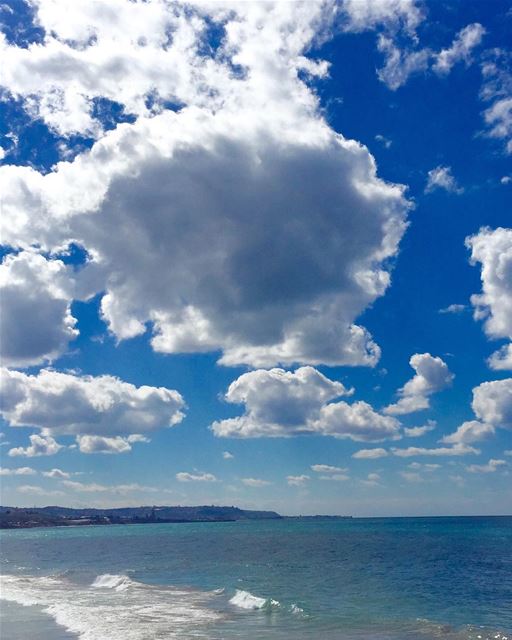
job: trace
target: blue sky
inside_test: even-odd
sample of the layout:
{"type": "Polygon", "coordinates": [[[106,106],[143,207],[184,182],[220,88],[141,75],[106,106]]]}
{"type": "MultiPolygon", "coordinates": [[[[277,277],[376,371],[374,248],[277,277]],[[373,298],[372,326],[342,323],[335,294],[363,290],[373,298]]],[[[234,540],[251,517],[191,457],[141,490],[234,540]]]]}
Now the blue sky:
{"type": "Polygon", "coordinates": [[[510,206],[512,183],[512,55],[508,46],[512,15],[509,2],[428,2],[405,0],[275,3],[77,2],[73,13],[62,10],[62,0],[2,3],[1,183],[3,196],[2,331],[2,504],[20,505],[232,504],[295,513],[374,515],[510,513],[510,472],[512,461],[512,236],[510,206]]]}

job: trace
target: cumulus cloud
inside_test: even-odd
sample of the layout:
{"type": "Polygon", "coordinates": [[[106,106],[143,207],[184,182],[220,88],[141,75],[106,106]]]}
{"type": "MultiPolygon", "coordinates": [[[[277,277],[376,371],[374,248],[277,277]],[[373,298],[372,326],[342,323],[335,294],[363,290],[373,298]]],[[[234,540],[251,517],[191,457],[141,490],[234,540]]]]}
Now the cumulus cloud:
{"type": "Polygon", "coordinates": [[[113,437],[108,437],[93,435],[83,435],[76,438],[79,450],[83,453],[90,454],[98,453],[109,454],[114,454],[125,453],[131,451],[133,442],[149,442],[149,440],[140,434],[133,434],[126,437],[117,436],[113,437]]]}
{"type": "Polygon", "coordinates": [[[436,56],[436,60],[433,66],[434,71],[442,75],[448,74],[454,65],[461,61],[465,62],[466,66],[470,65],[472,50],[480,44],[486,31],[481,24],[477,23],[469,24],[459,32],[450,47],[442,50],[436,56]]]}
{"type": "MultiPolygon", "coordinates": [[[[476,234],[466,239],[466,245],[471,251],[471,264],[481,263],[482,293],[473,295],[471,301],[475,309],[474,314],[475,319],[484,321],[484,329],[486,334],[493,339],[505,338],[512,341],[512,229],[498,228],[494,230],[487,228],[483,228],[476,234]]],[[[512,369],[512,342],[497,351],[490,357],[488,364],[493,369],[499,370],[512,369]]]]}
{"type": "Polygon", "coordinates": [[[12,457],[22,456],[23,457],[35,457],[53,455],[59,452],[64,447],[58,443],[51,435],[43,435],[33,434],[29,436],[30,445],[26,447],[17,447],[9,450],[8,455],[12,457]]]}
{"type": "Polygon", "coordinates": [[[362,480],[361,482],[365,485],[371,487],[379,486],[381,478],[380,474],[376,473],[369,473],[366,479],[362,480]]]}
{"type": "Polygon", "coordinates": [[[32,468],[28,467],[10,468],[0,467],[0,476],[17,476],[36,475],[37,471],[32,468]]]}
{"type": "Polygon", "coordinates": [[[352,456],[352,458],[359,459],[376,459],[386,457],[389,453],[383,448],[375,448],[371,449],[362,449],[356,452],[352,456]]]}
{"type": "Polygon", "coordinates": [[[431,431],[433,431],[436,427],[438,423],[434,420],[427,420],[427,423],[421,426],[412,427],[408,428],[404,428],[404,435],[407,437],[420,437],[431,431]]]}
{"type": "MultiPolygon", "coordinates": [[[[137,3],[116,0],[117,12],[106,16],[86,2],[77,2],[76,20],[61,19],[56,4],[38,3],[38,19],[48,32],[44,44],[21,49],[6,44],[7,84],[17,96],[48,91],[61,97],[51,112],[59,126],[68,127],[66,116],[72,104],[87,131],[93,116],[82,107],[97,95],[117,100],[139,118],[105,134],[88,150],[44,175],[29,167],[4,167],[1,173],[5,182],[5,241],[19,248],[37,243],[50,250],[72,240],[80,243],[92,258],[78,276],[102,295],[102,316],[119,341],[141,334],[150,328],[154,350],[169,353],[221,350],[221,363],[260,366],[291,363],[375,365],[380,349],[355,319],[390,286],[389,258],[395,256],[406,225],[407,204],[402,188],[377,178],[375,162],[366,148],[335,133],[320,116],[317,99],[298,73],[325,75],[326,65],[303,56],[332,11],[331,3],[239,3],[226,10],[222,2],[187,11],[180,5],[170,12],[165,2],[137,3]],[[212,22],[224,25],[224,38],[214,60],[205,60],[202,51],[204,28],[212,22]],[[185,106],[177,113],[147,107],[148,87],[156,88],[159,101],[177,101],[185,106]],[[115,46],[117,64],[103,70],[104,55],[110,59],[115,46]],[[84,80],[84,70],[92,64],[96,71],[84,80]]],[[[38,114],[47,119],[43,96],[37,99],[38,114]]]]}
{"type": "Polygon", "coordinates": [[[428,172],[427,184],[425,188],[425,193],[429,193],[439,189],[442,189],[448,192],[459,194],[463,193],[464,189],[459,186],[454,176],[452,175],[450,167],[441,165],[428,172]]]}
{"type": "Polygon", "coordinates": [[[302,475],[298,475],[296,476],[290,475],[286,477],[287,483],[288,485],[292,486],[296,486],[300,487],[305,485],[310,479],[310,476],[303,474],[302,475]]]}
{"type": "Polygon", "coordinates": [[[184,472],[180,472],[176,474],[176,479],[180,482],[217,482],[216,476],[210,473],[201,472],[195,473],[184,472]]]}
{"type": "Polygon", "coordinates": [[[423,463],[413,462],[408,465],[408,468],[415,470],[433,472],[441,468],[441,465],[434,463],[423,463]]]}
{"type": "Polygon", "coordinates": [[[441,457],[462,456],[470,454],[476,454],[480,453],[478,449],[462,443],[457,443],[450,447],[425,448],[421,447],[396,448],[392,448],[392,452],[395,456],[402,457],[428,456],[441,457]]]}
{"type": "Polygon", "coordinates": [[[447,444],[470,444],[484,440],[495,434],[494,426],[474,420],[471,421],[467,421],[460,425],[454,433],[444,436],[441,441],[447,444]]]}
{"type": "Polygon", "coordinates": [[[21,449],[11,450],[8,455],[48,455],[56,452],[61,448],[51,436],[62,435],[77,435],[80,450],[86,453],[102,451],[121,452],[129,450],[131,443],[148,440],[143,434],[161,428],[178,424],[183,418],[184,402],[179,392],[165,388],[145,386],[137,387],[112,376],[81,376],[61,373],[51,370],[42,370],[36,376],[5,369],[1,370],[3,399],[0,409],[2,415],[13,427],[22,426],[38,427],[44,430],[44,436],[31,435],[31,446],[26,450],[21,449]]]}
{"type": "Polygon", "coordinates": [[[259,488],[270,485],[272,483],[268,481],[263,479],[255,478],[243,478],[241,481],[244,485],[255,488],[259,488]]]}
{"type": "Polygon", "coordinates": [[[428,353],[414,354],[409,361],[411,366],[417,374],[398,391],[400,398],[397,403],[389,405],[384,409],[384,413],[391,415],[399,415],[406,414],[429,408],[429,396],[450,386],[454,377],[443,360],[428,353]]]}
{"type": "Polygon", "coordinates": [[[69,479],[72,474],[70,472],[66,472],[58,468],[54,468],[49,471],[43,471],[42,474],[43,476],[56,479],[69,479]]]}
{"type": "Polygon", "coordinates": [[[507,464],[506,461],[499,459],[490,459],[488,463],[483,465],[470,465],[466,467],[467,471],[474,473],[493,473],[497,471],[500,467],[507,464]]]}
{"type": "Polygon", "coordinates": [[[68,268],[59,260],[49,260],[33,251],[24,251],[18,254],[9,254],[5,256],[0,267],[0,293],[2,300],[2,321],[0,325],[0,354],[3,364],[11,366],[28,366],[55,359],[67,349],[68,343],[78,335],[78,331],[75,327],[76,320],[71,313],[71,302],[74,296],[73,279],[68,268]]]}
{"type": "Polygon", "coordinates": [[[223,459],[228,460],[234,459],[235,456],[230,452],[228,451],[224,451],[222,454],[223,459]]]}
{"type": "Polygon", "coordinates": [[[484,423],[510,430],[512,429],[512,377],[507,379],[485,382],[481,384],[473,390],[473,396],[472,407],[478,419],[484,423]]]}
{"type": "Polygon", "coordinates": [[[245,438],[264,437],[284,437],[302,435],[321,435],[352,439],[356,441],[378,441],[399,437],[399,423],[396,419],[378,414],[370,405],[361,401],[350,404],[343,401],[328,403],[334,398],[352,393],[339,382],[332,381],[312,367],[302,367],[293,372],[288,372],[281,369],[257,370],[242,375],[229,386],[225,398],[229,403],[245,404],[245,414],[239,417],[214,422],[211,427],[216,436],[245,438]]]}

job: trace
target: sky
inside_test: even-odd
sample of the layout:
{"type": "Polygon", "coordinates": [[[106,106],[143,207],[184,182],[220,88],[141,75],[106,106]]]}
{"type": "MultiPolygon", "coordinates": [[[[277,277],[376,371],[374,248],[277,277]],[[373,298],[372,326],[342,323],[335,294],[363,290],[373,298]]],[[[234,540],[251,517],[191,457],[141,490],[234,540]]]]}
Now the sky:
{"type": "Polygon", "coordinates": [[[0,188],[2,195],[1,334],[2,388],[0,452],[1,503],[13,506],[114,506],[160,504],[214,504],[276,510],[283,514],[332,514],[362,516],[508,514],[512,513],[512,162],[512,7],[507,1],[346,0],[257,2],[140,0],[74,0],[72,12],[65,0],[4,0],[0,6],[2,72],[0,76],[0,188]]]}

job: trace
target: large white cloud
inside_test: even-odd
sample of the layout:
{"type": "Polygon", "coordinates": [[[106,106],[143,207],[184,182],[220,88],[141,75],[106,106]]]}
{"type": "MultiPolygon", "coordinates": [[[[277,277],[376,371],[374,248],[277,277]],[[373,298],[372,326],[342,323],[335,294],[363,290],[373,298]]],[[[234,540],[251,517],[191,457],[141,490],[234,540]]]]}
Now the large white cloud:
{"type": "Polygon", "coordinates": [[[323,435],[362,441],[376,442],[399,437],[400,424],[396,419],[378,414],[369,404],[361,401],[350,404],[343,401],[329,402],[342,395],[346,395],[347,391],[341,383],[330,380],[312,367],[302,367],[293,372],[287,372],[281,369],[257,370],[242,375],[230,385],[225,397],[228,402],[245,405],[245,414],[239,417],[214,422],[211,427],[215,435],[221,437],[253,438],[258,437],[284,437],[302,435],[323,435]]]}
{"type": "MultiPolygon", "coordinates": [[[[118,86],[141,95],[142,89],[126,80],[129,66],[122,53],[124,47],[139,49],[137,20],[123,37],[124,18],[102,13],[88,3],[78,3],[78,19],[64,20],[59,2],[39,2],[39,19],[56,34],[16,55],[31,58],[52,47],[72,49],[74,57],[99,55],[108,35],[111,58],[119,49],[113,93],[139,115],[137,123],[120,125],[72,162],[62,162],[45,177],[30,167],[5,167],[0,171],[5,187],[5,242],[25,248],[37,242],[49,250],[75,240],[86,248],[92,260],[80,271],[78,288],[103,292],[102,314],[117,339],[127,339],[152,328],[154,350],[167,353],[221,350],[223,364],[246,363],[256,367],[296,363],[374,365],[381,352],[367,331],[354,321],[390,285],[389,258],[396,256],[408,206],[401,187],[380,181],[373,158],[366,148],[333,132],[319,114],[316,96],[299,77],[299,71],[323,75],[327,67],[303,57],[319,29],[329,21],[329,3],[246,3],[232,5],[233,13],[224,13],[223,4],[200,7],[225,23],[223,52],[245,71],[236,75],[221,55],[207,84],[208,108],[196,96],[180,95],[186,106],[177,114],[167,111],[155,115],[131,104],[118,86]]],[[[161,20],[168,4],[163,2],[129,3],[128,11],[148,11],[149,20],[161,20]]],[[[180,29],[203,30],[191,13],[187,19],[178,8],[180,29]]],[[[196,44],[186,49],[199,70],[207,72],[204,60],[197,57],[196,44]]],[[[145,43],[144,48],[161,47],[161,42],[145,43]]],[[[158,41],[161,30],[151,29],[158,41]]],[[[63,75],[55,71],[55,83],[63,75]]],[[[99,82],[100,72],[90,82],[99,82]]]]}
{"type": "MultiPolygon", "coordinates": [[[[512,341],[512,229],[506,228],[498,228],[494,230],[487,228],[483,228],[475,235],[467,238],[466,243],[471,252],[471,260],[472,264],[481,263],[482,294],[472,295],[471,300],[475,308],[474,318],[484,320],[484,330],[489,337],[494,339],[505,338],[512,341]]],[[[491,368],[498,370],[505,369],[512,369],[512,342],[494,353],[488,361],[491,368]]]]}
{"type": "Polygon", "coordinates": [[[434,357],[428,353],[422,354],[414,354],[410,360],[410,365],[416,372],[415,376],[404,385],[398,392],[400,398],[397,403],[392,404],[385,408],[384,413],[392,415],[397,415],[406,414],[425,409],[429,407],[429,396],[450,386],[454,376],[449,370],[445,362],[440,357],[434,357]]]}
{"type": "Polygon", "coordinates": [[[0,356],[4,365],[17,366],[28,366],[54,359],[67,349],[68,343],[78,335],[78,331],[75,327],[76,321],[71,312],[70,307],[74,294],[72,271],[59,260],[49,260],[33,251],[24,251],[18,254],[6,255],[0,267],[0,294],[2,301],[2,320],[0,324],[0,356]]]}
{"type": "Polygon", "coordinates": [[[27,449],[18,448],[10,451],[8,455],[46,455],[54,453],[61,448],[54,440],[55,436],[76,434],[81,451],[86,453],[103,452],[120,453],[130,449],[131,443],[146,440],[142,435],[160,428],[173,426],[183,419],[184,402],[179,392],[165,388],[145,386],[137,387],[112,376],[81,376],[45,370],[35,375],[1,369],[3,397],[0,409],[3,417],[12,427],[25,426],[42,428],[42,436],[31,435],[31,446],[27,449]]]}
{"type": "Polygon", "coordinates": [[[507,379],[485,382],[481,384],[473,390],[473,398],[472,407],[477,417],[483,422],[501,428],[508,429],[512,429],[512,378],[507,379]]]}

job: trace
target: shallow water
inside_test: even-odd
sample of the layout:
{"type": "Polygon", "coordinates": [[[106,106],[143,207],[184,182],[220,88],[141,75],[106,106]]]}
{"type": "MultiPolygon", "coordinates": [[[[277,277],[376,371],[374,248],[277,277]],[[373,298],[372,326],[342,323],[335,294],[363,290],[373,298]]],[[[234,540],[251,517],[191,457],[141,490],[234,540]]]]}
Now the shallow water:
{"type": "Polygon", "coordinates": [[[442,638],[457,640],[504,640],[512,631],[512,518],[415,518],[407,519],[367,519],[180,524],[159,524],[3,531],[0,535],[2,551],[2,599],[27,606],[25,618],[19,616],[19,607],[6,607],[2,632],[3,640],[32,637],[29,627],[37,616],[46,615],[52,625],[59,624],[64,634],[58,635],[48,626],[43,640],[65,638],[65,630],[84,640],[139,640],[203,638],[291,639],[316,638],[324,640],[344,639],[423,640],[442,638]]]}

